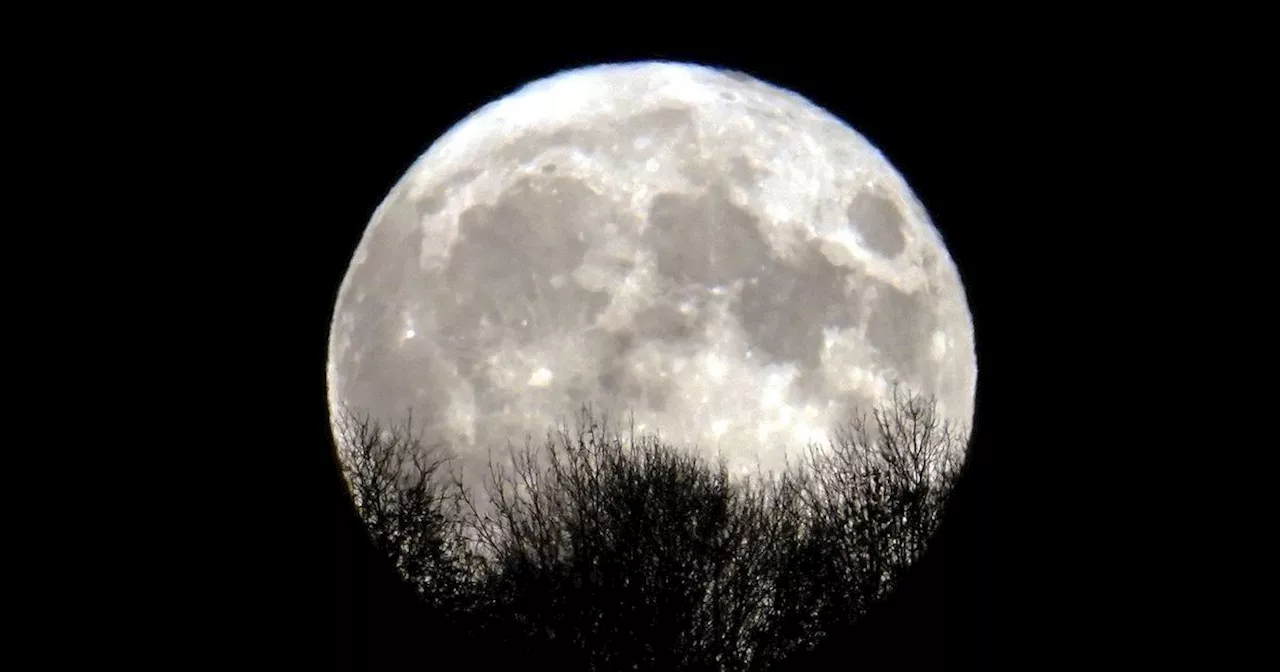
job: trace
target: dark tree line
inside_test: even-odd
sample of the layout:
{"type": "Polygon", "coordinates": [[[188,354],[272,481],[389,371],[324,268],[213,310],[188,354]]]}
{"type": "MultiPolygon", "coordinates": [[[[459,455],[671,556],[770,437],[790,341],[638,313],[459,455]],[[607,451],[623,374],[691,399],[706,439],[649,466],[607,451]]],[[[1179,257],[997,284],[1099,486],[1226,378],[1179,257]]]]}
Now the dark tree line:
{"type": "Polygon", "coordinates": [[[440,454],[417,438],[410,423],[388,429],[353,414],[343,419],[344,473],[372,540],[430,607],[484,645],[525,660],[547,659],[572,669],[773,670],[861,619],[891,592],[936,529],[958,469],[962,435],[941,421],[931,401],[896,394],[892,403],[839,427],[830,446],[811,446],[800,462],[780,474],[733,479],[722,462],[711,462],[645,434],[618,430],[587,408],[540,443],[531,442],[491,458],[488,482],[481,492],[468,491],[440,454]]]}

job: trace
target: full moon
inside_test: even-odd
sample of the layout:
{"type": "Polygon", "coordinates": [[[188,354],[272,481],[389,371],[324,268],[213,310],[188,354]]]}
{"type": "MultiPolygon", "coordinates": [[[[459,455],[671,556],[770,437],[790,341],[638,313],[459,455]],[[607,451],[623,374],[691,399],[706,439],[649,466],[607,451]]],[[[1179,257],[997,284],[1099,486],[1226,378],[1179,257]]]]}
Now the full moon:
{"type": "Polygon", "coordinates": [[[404,174],[374,213],[356,249],[338,293],[329,339],[328,400],[335,428],[340,408],[359,409],[384,422],[397,422],[410,413],[427,441],[447,447],[471,481],[487,474],[489,449],[541,440],[585,403],[674,444],[724,459],[733,473],[776,470],[859,411],[888,401],[895,386],[935,399],[942,418],[961,427],[972,424],[977,371],[972,320],[957,268],[921,202],[881,152],[840,119],[800,95],[736,72],[666,61],[589,66],[538,80],[476,111],[439,138],[404,174]]]}

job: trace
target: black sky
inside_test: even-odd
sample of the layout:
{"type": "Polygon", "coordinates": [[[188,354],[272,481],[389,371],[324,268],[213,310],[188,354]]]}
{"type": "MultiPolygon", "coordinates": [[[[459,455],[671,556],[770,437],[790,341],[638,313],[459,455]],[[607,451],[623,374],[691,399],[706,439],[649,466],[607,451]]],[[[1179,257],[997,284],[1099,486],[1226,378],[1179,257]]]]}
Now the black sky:
{"type": "Polygon", "coordinates": [[[290,640],[311,659],[361,664],[385,642],[404,642],[389,661],[419,659],[448,651],[448,643],[431,643],[432,625],[422,623],[411,598],[367,545],[330,453],[324,380],[328,322],[344,270],[375,207],[414,159],[464,115],[532,80],[566,68],[600,62],[657,58],[726,66],[800,93],[841,117],[876,145],[903,175],[928,210],[958,265],[974,317],[979,370],[974,450],[945,527],[895,600],[858,633],[832,638],[833,661],[845,650],[865,661],[892,661],[907,647],[914,670],[935,662],[966,670],[1005,658],[1011,627],[1018,619],[1012,596],[1027,589],[1014,570],[1019,513],[1009,494],[1010,454],[1020,449],[1017,432],[1002,429],[1013,396],[1005,373],[1025,364],[1026,337],[1014,322],[1009,257],[1025,256],[1023,228],[1036,226],[1023,158],[1045,133],[1039,100],[1027,98],[1003,57],[919,58],[917,67],[847,49],[845,54],[708,48],[701,50],[544,50],[501,59],[423,49],[419,68],[366,54],[358,59],[300,56],[279,58],[254,78],[263,109],[243,111],[266,120],[264,154],[246,157],[260,172],[277,172],[286,188],[283,226],[297,239],[278,298],[296,324],[289,360],[300,362],[298,439],[288,446],[289,484],[283,488],[275,509],[287,528],[262,551],[262,617],[289,623],[290,640]]]}

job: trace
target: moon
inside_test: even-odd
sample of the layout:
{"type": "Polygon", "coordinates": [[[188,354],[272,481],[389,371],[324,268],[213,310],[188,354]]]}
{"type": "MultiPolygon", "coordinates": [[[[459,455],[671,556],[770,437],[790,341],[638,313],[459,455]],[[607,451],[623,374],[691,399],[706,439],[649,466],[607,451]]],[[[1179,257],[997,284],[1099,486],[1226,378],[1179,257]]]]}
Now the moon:
{"type": "Polygon", "coordinates": [[[476,111],[439,138],[404,174],[374,213],[356,249],[337,296],[329,339],[327,374],[331,418],[343,407],[361,409],[388,423],[409,413],[427,440],[448,447],[470,479],[486,474],[490,449],[540,438],[587,402],[669,442],[721,457],[734,473],[776,470],[855,413],[887,400],[895,385],[935,398],[942,418],[959,426],[972,426],[977,373],[972,319],[957,267],[920,201],[882,153],[847,124],[800,95],[737,72],[672,62],[634,62],[578,68],[538,80],[476,111]]]}

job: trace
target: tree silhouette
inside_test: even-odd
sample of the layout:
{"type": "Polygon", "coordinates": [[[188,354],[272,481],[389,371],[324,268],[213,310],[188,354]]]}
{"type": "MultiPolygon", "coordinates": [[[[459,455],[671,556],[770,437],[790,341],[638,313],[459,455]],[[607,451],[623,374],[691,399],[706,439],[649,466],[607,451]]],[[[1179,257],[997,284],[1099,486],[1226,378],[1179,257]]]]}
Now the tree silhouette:
{"type": "Polygon", "coordinates": [[[961,434],[940,420],[934,402],[896,392],[891,403],[838,427],[830,446],[809,446],[799,463],[778,474],[760,474],[748,479],[730,478],[723,461],[710,461],[629,427],[622,433],[584,406],[575,420],[548,433],[545,440],[508,448],[505,460],[491,452],[488,482],[481,493],[466,491],[458,474],[448,484],[440,469],[445,462],[413,436],[410,423],[385,432],[366,419],[349,419],[343,426],[347,455],[343,462],[354,500],[376,543],[430,605],[455,615],[483,642],[522,659],[546,659],[574,669],[773,669],[858,621],[890,593],[936,529],[959,466],[961,434]]]}
{"type": "Polygon", "coordinates": [[[411,415],[403,424],[384,427],[367,415],[346,410],[337,424],[342,469],[355,505],[375,547],[382,552],[429,606],[438,610],[450,611],[463,607],[465,599],[471,597],[471,555],[462,530],[461,502],[456,491],[441,476],[446,460],[439,449],[426,446],[414,429],[411,415]]]}
{"type": "Polygon", "coordinates": [[[730,665],[752,620],[760,617],[762,594],[752,573],[759,563],[750,557],[752,542],[763,537],[763,500],[756,491],[731,483],[723,464],[713,468],[700,459],[633,432],[626,441],[584,407],[576,429],[562,428],[548,438],[541,452],[531,443],[511,455],[509,470],[491,462],[490,498],[494,514],[477,519],[484,555],[493,562],[486,594],[502,596],[494,612],[508,620],[501,627],[523,641],[538,641],[559,658],[571,657],[594,669],[610,669],[639,662],[665,669],[705,668],[718,660],[730,665]]]}
{"type": "Polygon", "coordinates": [[[891,592],[905,572],[924,551],[929,539],[939,525],[946,501],[960,470],[960,433],[940,420],[934,401],[906,395],[896,389],[891,403],[873,409],[869,417],[861,414],[836,430],[833,443],[826,449],[810,445],[804,462],[779,483],[801,502],[801,533],[791,538],[791,546],[779,557],[774,589],[775,610],[764,639],[784,656],[798,648],[812,648],[827,633],[848,629],[891,592]]]}

